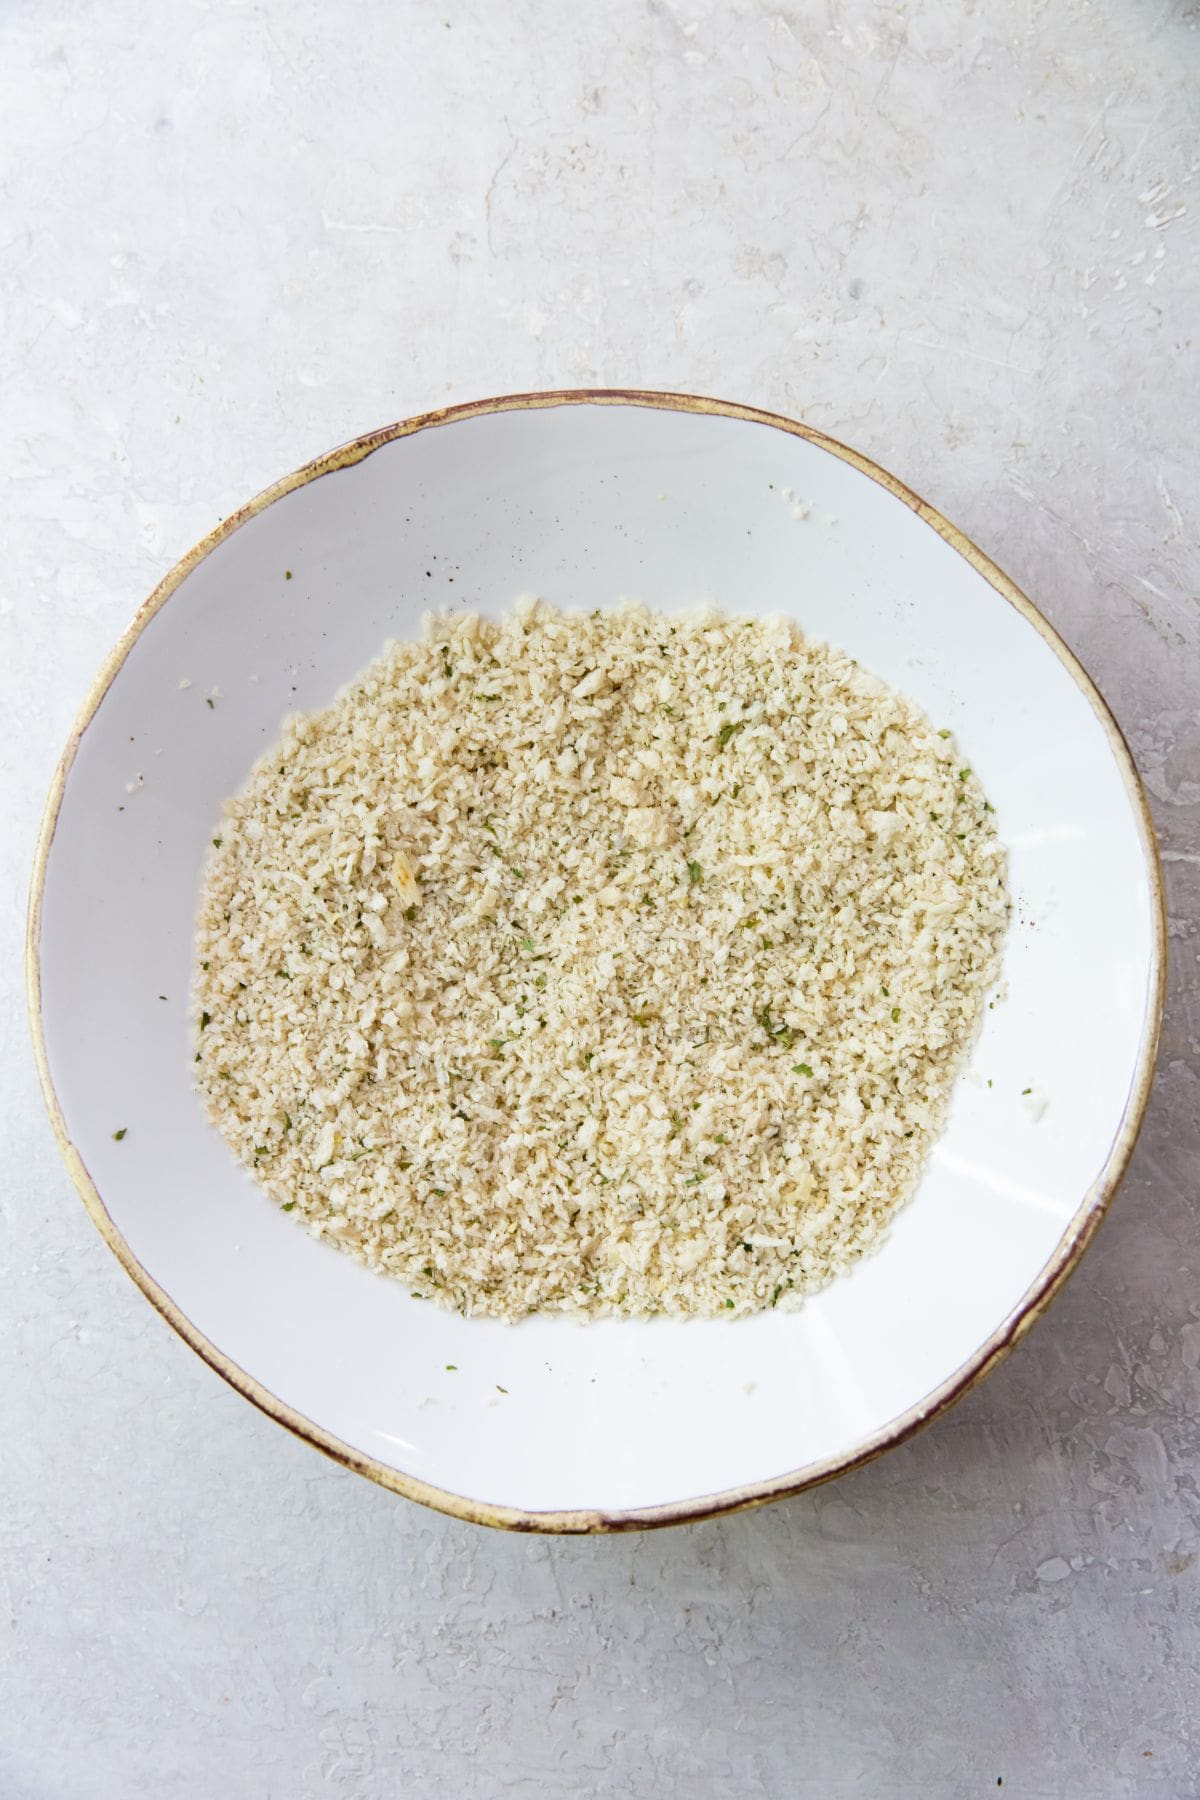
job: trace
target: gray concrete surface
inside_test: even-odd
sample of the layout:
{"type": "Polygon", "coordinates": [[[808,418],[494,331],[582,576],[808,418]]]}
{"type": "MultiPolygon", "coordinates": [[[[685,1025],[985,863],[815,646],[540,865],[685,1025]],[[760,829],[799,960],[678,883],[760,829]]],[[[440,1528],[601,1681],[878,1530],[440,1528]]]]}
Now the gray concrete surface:
{"type": "Polygon", "coordinates": [[[3,485],[3,1195],[0,1207],[0,1800],[406,1800],[621,1796],[1100,1800],[1198,1795],[1200,978],[1200,623],[1196,455],[1200,14],[1176,0],[930,0],[922,6],[855,0],[617,0],[573,9],[544,0],[277,1],[11,0],[0,9],[0,481],[3,485]],[[36,820],[56,753],[100,658],[152,583],[214,520],[282,471],[347,436],[431,404],[524,387],[598,382],[705,390],[796,413],[878,456],[958,521],[1035,596],[1101,682],[1140,760],[1155,806],[1170,893],[1173,965],[1159,1081],[1129,1181],[1087,1262],[1020,1352],[955,1412],[901,1451],[830,1488],[762,1512],[674,1533],[589,1542],[500,1538],[419,1511],[324,1463],[228,1392],[158,1321],[99,1242],[59,1163],[31,1073],[19,972],[24,891],[36,820]]]}

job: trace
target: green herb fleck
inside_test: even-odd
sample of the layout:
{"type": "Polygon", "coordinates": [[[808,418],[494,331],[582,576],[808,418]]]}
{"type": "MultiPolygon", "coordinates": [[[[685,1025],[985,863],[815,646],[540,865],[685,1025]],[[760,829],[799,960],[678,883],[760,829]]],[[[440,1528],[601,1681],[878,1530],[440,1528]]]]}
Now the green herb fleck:
{"type": "Polygon", "coordinates": [[[971,770],[968,766],[958,771],[958,781],[963,782],[971,775],[971,770]]]}
{"type": "Polygon", "coordinates": [[[127,1128],[123,1127],[118,1129],[112,1134],[114,1141],[120,1142],[124,1139],[127,1133],[127,1128]]]}
{"type": "Polygon", "coordinates": [[[898,1006],[894,1006],[891,1010],[891,1018],[893,1023],[899,1022],[901,1014],[901,1010],[898,1006]]]}
{"type": "Polygon", "coordinates": [[[723,750],[736,732],[743,728],[744,721],[737,722],[727,722],[722,725],[718,734],[718,747],[723,750]]]}
{"type": "Polygon", "coordinates": [[[759,1017],[759,1023],[766,1034],[780,1043],[786,1048],[790,1048],[794,1040],[794,1034],[786,1024],[775,1025],[771,1018],[769,1008],[765,1007],[759,1017]]]}
{"type": "Polygon", "coordinates": [[[693,886],[700,884],[703,878],[703,872],[701,864],[694,860],[688,860],[687,865],[689,884],[693,886]]]}
{"type": "Polygon", "coordinates": [[[937,734],[940,738],[945,740],[950,738],[951,734],[950,730],[946,728],[940,728],[937,734]]]}
{"type": "Polygon", "coordinates": [[[214,836],[211,841],[214,848],[218,849],[222,847],[223,841],[222,837],[218,836],[214,836]]]}
{"type": "Polygon", "coordinates": [[[773,1292],[770,1304],[772,1308],[776,1307],[783,1290],[783,1284],[779,1284],[775,1288],[773,1292]]]}
{"type": "Polygon", "coordinates": [[[521,947],[529,953],[533,953],[535,949],[535,945],[534,940],[530,937],[526,936],[521,941],[521,947]]]}
{"type": "Polygon", "coordinates": [[[508,1393],[508,1389],[496,1383],[496,1391],[507,1396],[508,1393]]]}
{"type": "Polygon", "coordinates": [[[793,1066],[793,1072],[808,1077],[812,1077],[813,1072],[811,1066],[806,1063],[799,1063],[793,1066]]]}
{"type": "Polygon", "coordinates": [[[213,697],[206,697],[206,706],[211,710],[215,710],[215,703],[213,697]]]}
{"type": "Polygon", "coordinates": [[[285,576],[285,580],[291,580],[293,577],[293,572],[289,569],[284,572],[285,576]]]}
{"type": "Polygon", "coordinates": [[[282,1204],[282,1209],[285,1213],[295,1209],[296,1201],[289,1201],[282,1204]]]}
{"type": "Polygon", "coordinates": [[[726,1309],[733,1310],[735,1302],[731,1299],[727,1299],[724,1304],[726,1309]]]}
{"type": "Polygon", "coordinates": [[[204,1031],[211,1022],[211,1015],[206,1011],[202,1011],[199,1023],[199,1030],[204,1031]]]}
{"type": "Polygon", "coordinates": [[[406,921],[411,922],[415,919],[417,910],[415,903],[404,910],[403,915],[406,921]]]}
{"type": "Polygon", "coordinates": [[[447,1364],[445,1368],[447,1372],[457,1372],[457,1365],[447,1364]]]}
{"type": "Polygon", "coordinates": [[[1026,1096],[1031,1095],[1033,1091],[1031,1087],[1027,1087],[1026,1089],[1022,1090],[1022,1097],[1026,1096]]]}

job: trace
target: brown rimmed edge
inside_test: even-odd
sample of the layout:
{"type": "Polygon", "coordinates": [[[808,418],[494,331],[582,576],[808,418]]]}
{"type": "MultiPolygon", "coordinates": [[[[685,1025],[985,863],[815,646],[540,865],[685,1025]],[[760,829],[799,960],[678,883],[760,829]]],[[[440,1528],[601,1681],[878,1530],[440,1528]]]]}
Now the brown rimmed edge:
{"type": "Polygon", "coordinates": [[[699,396],[649,390],[578,389],[499,396],[424,413],[353,440],[286,475],[230,516],[183,557],[150,594],[108,657],[83,703],[52,778],[36,847],[27,920],[26,951],[27,997],[36,1064],[54,1133],[73,1181],[99,1232],[138,1287],[184,1341],[240,1394],[281,1425],[337,1462],[404,1497],[463,1520],[516,1531],[581,1534],[639,1530],[692,1522],[750,1508],[818,1485],[874,1460],[944,1412],[997,1366],[1040,1316],[1074,1269],[1094,1235],[1125,1172],[1142,1124],[1151,1088],[1163,1007],[1166,973],[1166,919],[1161,871],[1151,815],[1131,752],[1104,699],[1074,654],[1027,596],[968,538],[918,495],[868,458],[810,426],[760,409],[699,396]],[[435,427],[489,414],[565,405],[626,405],[724,417],[786,431],[841,459],[900,499],[968,562],[1044,638],[1086,698],[1108,738],[1139,826],[1153,904],[1153,944],[1150,990],[1135,1077],[1103,1170],[1066,1228],[1057,1250],[1007,1319],[958,1372],[851,1454],[830,1458],[763,1482],[674,1503],[617,1510],[525,1511],[459,1496],[392,1469],[333,1437],[256,1381],[198,1330],[135,1257],[111,1218],[71,1138],[50,1074],[41,1016],[40,927],[47,862],[65,787],[80,741],[135,641],[198,564],[245,523],[282,497],[321,476],[351,467],[392,441],[435,427]]]}

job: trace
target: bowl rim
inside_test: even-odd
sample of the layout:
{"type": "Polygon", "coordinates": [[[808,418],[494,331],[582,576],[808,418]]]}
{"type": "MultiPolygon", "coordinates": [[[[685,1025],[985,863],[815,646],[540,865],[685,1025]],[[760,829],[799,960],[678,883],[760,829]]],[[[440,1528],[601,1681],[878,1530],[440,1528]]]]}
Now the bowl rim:
{"type": "Polygon", "coordinates": [[[518,393],[451,405],[409,417],[349,441],[281,477],[223,520],[179,560],[144,601],[105,661],[84,700],[54,771],[38,834],[28,904],[25,955],[27,1002],[37,1070],[54,1134],[69,1173],[97,1229],[132,1280],[183,1341],[234,1389],[283,1427],[345,1467],[408,1499],[463,1520],[505,1529],[545,1533],[609,1533],[693,1522],[757,1506],[811,1488],[864,1465],[904,1441],[945,1411],[996,1368],[1047,1308],[1090,1244],[1128,1165],[1148,1105],[1163,1011],[1166,974],[1166,914],[1160,860],[1147,798],[1130,749],[1106,702],[1080,662],[1036,606],[984,552],[926,501],[870,458],[807,424],[770,411],[689,393],[623,388],[580,388],[518,393]],[[41,1003],[41,917],[48,858],[69,773],[85,732],[136,640],[200,562],[248,521],[300,486],[357,464],[385,445],[418,432],[486,415],[567,405],[616,405],[713,415],[782,430],[840,459],[896,496],[968,562],[1044,638],[1084,696],[1104,729],[1134,811],[1152,900],[1152,936],[1149,992],[1134,1078],[1104,1166],[1064,1230],[1057,1248],[1007,1318],[959,1368],[918,1403],[852,1450],[761,1481],[676,1502],[620,1509],[530,1510],[471,1499],[391,1468],[336,1438],[260,1383],[201,1333],[134,1255],[110,1214],[70,1134],[50,1073],[41,1003]]]}

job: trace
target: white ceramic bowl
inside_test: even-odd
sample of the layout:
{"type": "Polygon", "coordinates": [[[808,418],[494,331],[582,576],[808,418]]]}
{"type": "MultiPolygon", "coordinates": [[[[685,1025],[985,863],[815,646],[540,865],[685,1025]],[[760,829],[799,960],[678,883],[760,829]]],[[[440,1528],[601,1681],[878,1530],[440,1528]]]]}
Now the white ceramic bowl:
{"type": "Polygon", "coordinates": [[[381,430],[285,478],[213,532],[155,590],[104,668],[64,754],[48,804],[30,912],[31,1015],[47,1101],[71,1171],[96,1223],[133,1278],[189,1344],[252,1401],[312,1443],[397,1491],[467,1518],[530,1529],[594,1530],[682,1521],[797,1490],[872,1457],[936,1414],[1003,1355],[1057,1289],[1093,1233],[1127,1161],[1147,1098],[1161,1006],[1165,931],[1154,842],[1136,772],[1112,719],[1078,663],[1028,601],[954,528],[882,470],[802,425],[740,407],[678,396],[605,392],[526,395],[451,409],[381,430]],[[709,600],[731,609],[791,612],[806,632],[840,645],[954,731],[996,806],[1016,903],[1006,957],[1007,998],[991,1011],[925,1179],[880,1252],[793,1314],[734,1321],[528,1321],[516,1327],[447,1314],[309,1237],[253,1187],[204,1118],[193,1090],[186,1010],[194,909],[203,855],[223,798],[238,786],[288,709],[317,707],[431,604],[500,610],[523,591],[588,609],[627,594],[667,609],[709,600]]]}

